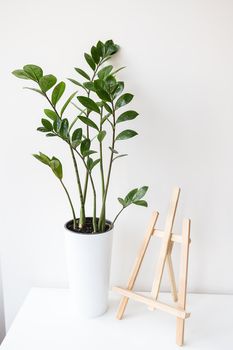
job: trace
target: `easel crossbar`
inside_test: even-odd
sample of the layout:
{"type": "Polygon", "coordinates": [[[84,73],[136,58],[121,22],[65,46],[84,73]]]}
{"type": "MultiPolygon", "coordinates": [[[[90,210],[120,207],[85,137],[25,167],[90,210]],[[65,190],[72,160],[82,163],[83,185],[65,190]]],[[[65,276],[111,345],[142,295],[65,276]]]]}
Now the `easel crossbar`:
{"type": "Polygon", "coordinates": [[[113,290],[126,297],[145,304],[150,307],[169,313],[174,316],[184,319],[188,318],[190,315],[190,313],[188,313],[184,310],[178,307],[174,307],[169,305],[165,303],[160,302],[156,300],[156,301],[131,291],[132,290],[122,288],[120,287],[113,287],[113,290]]]}
{"type": "MultiPolygon", "coordinates": [[[[182,236],[180,234],[172,233],[171,237],[171,241],[174,242],[179,243],[183,243],[182,238],[182,236]]],[[[164,231],[159,229],[154,229],[153,233],[152,234],[152,235],[157,237],[160,238],[164,238],[164,231]]],[[[191,243],[191,239],[190,238],[189,243],[191,243]]]]}

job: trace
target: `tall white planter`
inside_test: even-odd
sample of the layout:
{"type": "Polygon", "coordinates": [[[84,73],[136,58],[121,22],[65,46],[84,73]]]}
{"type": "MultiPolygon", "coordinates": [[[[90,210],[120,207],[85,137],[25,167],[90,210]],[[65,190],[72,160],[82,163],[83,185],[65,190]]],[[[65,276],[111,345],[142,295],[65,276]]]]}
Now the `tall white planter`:
{"type": "Polygon", "coordinates": [[[70,289],[78,317],[85,318],[93,318],[101,315],[108,309],[108,298],[109,282],[111,259],[113,229],[103,233],[93,234],[87,234],[77,233],[67,229],[65,233],[66,253],[67,259],[68,277],[70,289]]]}

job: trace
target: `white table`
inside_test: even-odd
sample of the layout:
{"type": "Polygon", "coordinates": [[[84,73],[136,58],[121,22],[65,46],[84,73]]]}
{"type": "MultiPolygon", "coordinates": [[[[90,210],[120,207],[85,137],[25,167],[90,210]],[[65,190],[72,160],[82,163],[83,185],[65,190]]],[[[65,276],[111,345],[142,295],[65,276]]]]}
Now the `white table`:
{"type": "MultiPolygon", "coordinates": [[[[1,346],[0,350],[106,350],[122,350],[178,349],[175,343],[175,318],[158,310],[151,312],[144,305],[130,301],[126,311],[125,318],[121,321],[114,319],[119,299],[118,295],[110,294],[110,306],[108,312],[101,317],[95,319],[82,321],[78,320],[73,313],[68,290],[62,289],[52,289],[32,288],[1,346]]],[[[233,349],[233,296],[227,295],[214,295],[192,294],[188,296],[189,309],[191,316],[186,322],[186,330],[185,334],[186,344],[185,349],[209,350],[220,349],[229,350],[233,349]]],[[[165,295],[166,300],[169,295],[165,295]]]]}

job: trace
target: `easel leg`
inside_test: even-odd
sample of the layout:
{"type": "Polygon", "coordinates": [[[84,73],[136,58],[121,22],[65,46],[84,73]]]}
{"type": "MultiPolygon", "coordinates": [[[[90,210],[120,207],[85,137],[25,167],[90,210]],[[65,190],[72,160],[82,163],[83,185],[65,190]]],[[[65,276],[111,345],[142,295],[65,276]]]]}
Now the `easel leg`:
{"type": "MultiPolygon", "coordinates": [[[[182,241],[181,262],[180,279],[179,283],[178,302],[178,306],[185,310],[186,304],[187,281],[188,267],[189,246],[190,236],[190,228],[191,222],[188,218],[183,221],[182,234],[182,241]]],[[[177,345],[182,346],[184,342],[184,334],[185,320],[183,319],[177,318],[176,327],[176,341],[177,345]]]]}
{"type": "Polygon", "coordinates": [[[171,242],[169,247],[168,250],[166,261],[167,265],[169,278],[171,287],[171,291],[174,303],[175,301],[176,303],[178,299],[177,294],[177,289],[176,287],[175,276],[172,261],[171,257],[173,246],[173,244],[175,243],[171,242]]]}
{"type": "MultiPolygon", "coordinates": [[[[147,232],[139,253],[134,266],[127,286],[127,289],[132,290],[142,263],[145,253],[149,243],[151,237],[154,231],[154,227],[158,218],[158,212],[154,212],[148,227],[148,231],[147,232]]],[[[128,297],[122,297],[120,303],[118,310],[116,315],[117,319],[121,319],[123,316],[126,307],[128,302],[128,297]]]]}

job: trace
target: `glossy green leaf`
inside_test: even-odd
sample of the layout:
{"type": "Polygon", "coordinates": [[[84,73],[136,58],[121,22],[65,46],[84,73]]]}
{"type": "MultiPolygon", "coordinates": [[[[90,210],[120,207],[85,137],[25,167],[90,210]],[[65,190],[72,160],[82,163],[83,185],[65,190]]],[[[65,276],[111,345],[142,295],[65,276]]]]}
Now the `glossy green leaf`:
{"type": "Polygon", "coordinates": [[[44,109],[44,111],[45,115],[51,119],[51,120],[55,121],[58,117],[56,113],[55,112],[55,111],[48,109],[44,109]]]}
{"type": "Polygon", "coordinates": [[[61,110],[61,117],[72,100],[75,96],[77,92],[76,90],[75,92],[71,94],[63,106],[61,110]]]}
{"type": "Polygon", "coordinates": [[[101,69],[98,73],[99,80],[100,79],[104,79],[109,75],[113,68],[113,66],[111,65],[109,65],[101,69]]]}
{"type": "Polygon", "coordinates": [[[31,90],[40,94],[43,96],[44,96],[43,92],[41,90],[34,88],[28,87],[24,87],[24,89],[31,90]]]}
{"type": "Polygon", "coordinates": [[[96,159],[98,160],[93,161],[91,165],[90,170],[92,170],[100,161],[100,159],[96,159]]]}
{"type": "Polygon", "coordinates": [[[79,68],[75,68],[76,71],[83,77],[88,80],[91,80],[90,76],[83,70],[79,68]]]}
{"type": "Polygon", "coordinates": [[[102,57],[105,55],[105,47],[103,43],[104,42],[98,41],[97,45],[96,46],[96,47],[98,51],[99,56],[102,57]]]}
{"type": "Polygon", "coordinates": [[[84,82],[83,85],[87,90],[90,90],[95,92],[95,87],[93,82],[84,82]]]}
{"type": "Polygon", "coordinates": [[[63,81],[59,83],[54,87],[52,94],[52,102],[55,107],[57,103],[62,96],[65,90],[66,85],[63,81]]]}
{"type": "Polygon", "coordinates": [[[123,122],[126,121],[135,119],[138,115],[138,113],[136,111],[130,110],[128,111],[127,111],[121,114],[118,118],[116,122],[117,123],[123,122]]]}
{"type": "Polygon", "coordinates": [[[123,131],[119,134],[118,135],[116,138],[116,140],[125,140],[133,137],[137,135],[138,135],[136,131],[128,129],[129,130],[125,130],[123,131]]]}
{"type": "Polygon", "coordinates": [[[130,205],[133,201],[133,199],[138,190],[138,188],[134,188],[136,189],[131,190],[126,196],[124,200],[126,204],[126,205],[130,205]]]}
{"type": "Polygon", "coordinates": [[[60,128],[59,130],[59,134],[63,139],[67,139],[68,138],[69,124],[68,119],[64,118],[66,119],[62,119],[61,122],[60,128]]]}
{"type": "Polygon", "coordinates": [[[100,111],[98,105],[91,99],[87,97],[83,96],[78,96],[77,98],[82,105],[92,111],[94,111],[98,113],[100,113],[100,111]]]}
{"type": "Polygon", "coordinates": [[[42,118],[41,120],[42,124],[47,131],[52,131],[53,129],[53,127],[50,121],[46,119],[42,118]]]}
{"type": "Polygon", "coordinates": [[[91,143],[89,138],[87,138],[83,140],[80,147],[81,154],[84,155],[85,152],[89,151],[90,147],[90,145],[91,143]]]}
{"type": "Polygon", "coordinates": [[[39,83],[40,86],[43,92],[47,92],[49,90],[56,84],[57,80],[57,78],[53,75],[47,75],[40,78],[39,83]]]}
{"type": "Polygon", "coordinates": [[[79,116],[79,118],[82,122],[91,127],[97,130],[99,130],[98,126],[89,118],[83,116],[79,116]]]}
{"type": "Polygon", "coordinates": [[[112,92],[113,98],[114,99],[120,95],[124,89],[124,82],[117,82],[116,86],[112,92]]]}
{"type": "Polygon", "coordinates": [[[133,99],[133,95],[129,93],[125,93],[127,94],[124,94],[121,96],[119,98],[116,102],[115,107],[117,109],[121,107],[122,107],[127,104],[133,99]]]}
{"type": "Polygon", "coordinates": [[[37,154],[33,154],[34,157],[41,162],[47,165],[49,165],[50,161],[50,158],[46,155],[40,152],[39,151],[39,155],[37,154]]]}
{"type": "Polygon", "coordinates": [[[108,113],[112,114],[113,113],[111,107],[104,101],[102,101],[104,107],[108,113]]]}
{"type": "Polygon", "coordinates": [[[95,67],[96,65],[93,59],[89,54],[85,53],[84,56],[86,61],[93,71],[95,70],[95,67]]]}
{"type": "Polygon", "coordinates": [[[58,136],[56,134],[52,133],[47,133],[46,136],[49,137],[53,137],[58,136]]]}
{"type": "Polygon", "coordinates": [[[106,135],[106,131],[105,130],[101,130],[103,131],[100,131],[97,137],[98,141],[101,142],[102,142],[106,135]]]}
{"type": "Polygon", "coordinates": [[[59,118],[58,118],[54,121],[53,126],[53,130],[54,128],[55,132],[59,133],[59,132],[61,125],[61,121],[63,121],[59,118]]]}
{"type": "Polygon", "coordinates": [[[100,56],[98,51],[96,47],[94,46],[92,46],[91,51],[91,55],[95,63],[98,64],[100,60],[100,56]]]}
{"type": "Polygon", "coordinates": [[[148,186],[142,186],[144,187],[139,188],[137,192],[135,194],[133,198],[133,201],[137,201],[144,197],[144,196],[148,190],[148,186]]]}
{"type": "Polygon", "coordinates": [[[127,206],[126,205],[125,201],[124,200],[124,199],[119,197],[118,200],[123,207],[127,206]]]}
{"type": "Polygon", "coordinates": [[[126,68],[125,66],[123,67],[121,67],[116,70],[113,72],[112,71],[112,75],[114,75],[120,71],[126,68]]]}
{"type": "Polygon", "coordinates": [[[97,153],[96,151],[92,150],[88,150],[83,152],[83,156],[86,157],[92,154],[97,153]]]}
{"type": "Polygon", "coordinates": [[[101,85],[102,85],[100,80],[96,80],[94,83],[95,91],[96,93],[100,98],[101,99],[108,102],[111,102],[111,98],[109,94],[103,89],[101,85]]]}
{"type": "Polygon", "coordinates": [[[133,204],[145,207],[148,207],[148,203],[144,200],[137,200],[139,201],[134,201],[133,204]]]}
{"type": "Polygon", "coordinates": [[[19,69],[12,71],[12,74],[18,78],[23,79],[29,80],[30,79],[29,77],[24,70],[20,69],[19,69]]]}
{"type": "Polygon", "coordinates": [[[109,40],[107,41],[106,41],[104,45],[105,45],[106,56],[107,55],[112,55],[116,53],[119,49],[120,48],[119,45],[114,44],[113,40],[109,40]]]}
{"type": "Polygon", "coordinates": [[[39,82],[40,79],[43,75],[43,70],[39,66],[31,64],[30,64],[23,66],[23,69],[27,76],[31,77],[29,78],[37,82],[39,82]]]}
{"type": "Polygon", "coordinates": [[[83,85],[79,82],[76,80],[71,78],[67,78],[68,80],[74,84],[83,88],[83,85]]]}
{"type": "Polygon", "coordinates": [[[48,130],[46,128],[42,127],[38,127],[37,130],[38,131],[43,132],[47,132],[48,130]]]}
{"type": "Polygon", "coordinates": [[[58,158],[53,157],[49,164],[50,167],[56,176],[61,180],[62,180],[63,176],[62,164],[61,164],[60,160],[56,159],[58,158]]]}
{"type": "Polygon", "coordinates": [[[76,140],[81,141],[82,139],[82,128],[79,128],[75,130],[72,135],[72,141],[78,141],[76,140]]]}

